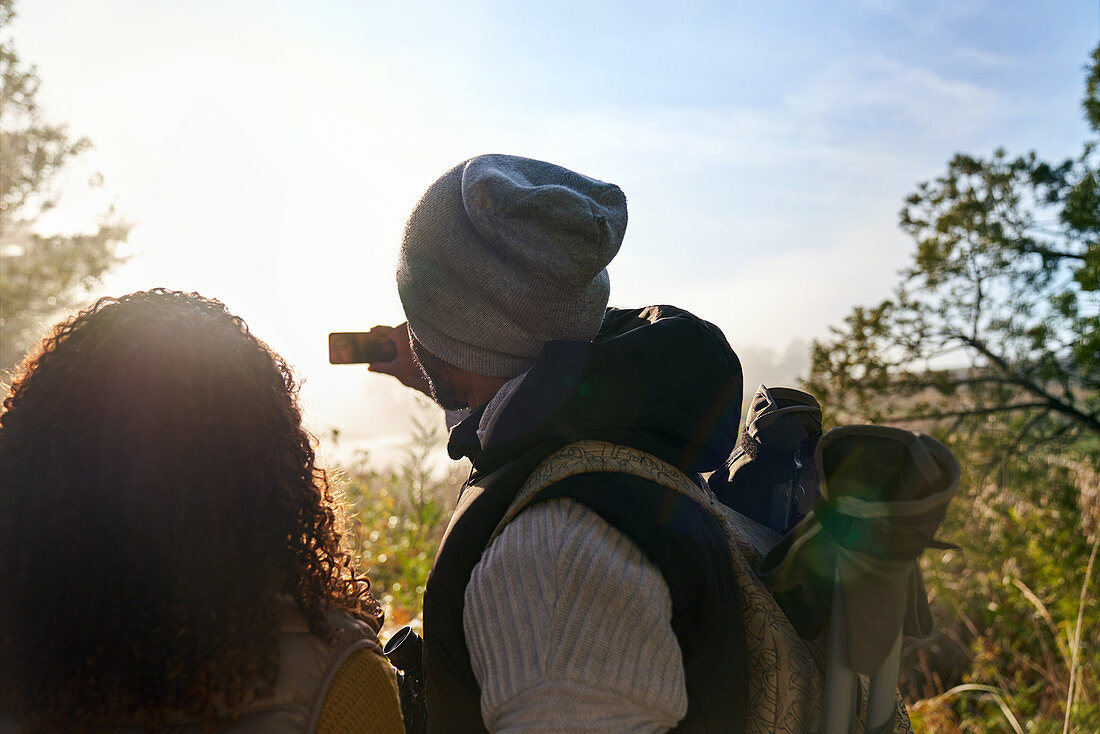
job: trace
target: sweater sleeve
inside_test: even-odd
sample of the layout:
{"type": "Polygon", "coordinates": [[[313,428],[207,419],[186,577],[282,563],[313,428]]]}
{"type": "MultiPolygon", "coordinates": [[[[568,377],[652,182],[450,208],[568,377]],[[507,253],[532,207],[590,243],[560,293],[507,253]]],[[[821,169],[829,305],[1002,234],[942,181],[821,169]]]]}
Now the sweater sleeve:
{"type": "Polygon", "coordinates": [[[659,732],[672,728],[687,712],[687,697],[681,652],[671,626],[671,599],[663,577],[633,542],[580,502],[559,498],[535,505],[515,518],[489,547],[474,571],[465,594],[464,626],[474,671],[481,687],[482,717],[492,732],[560,732],[585,731],[659,732]]]}
{"type": "Polygon", "coordinates": [[[340,668],[327,691],[316,729],[317,734],[352,734],[357,733],[404,734],[394,671],[386,659],[368,648],[355,651],[340,668]]]}

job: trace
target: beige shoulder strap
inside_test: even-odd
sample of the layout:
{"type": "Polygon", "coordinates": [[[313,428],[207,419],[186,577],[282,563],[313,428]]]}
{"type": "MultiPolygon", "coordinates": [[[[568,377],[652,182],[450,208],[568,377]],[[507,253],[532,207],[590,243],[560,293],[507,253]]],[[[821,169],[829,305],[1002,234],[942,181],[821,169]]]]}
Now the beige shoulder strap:
{"type": "Polygon", "coordinates": [[[486,548],[503,531],[504,527],[526,508],[540,491],[571,476],[588,473],[610,471],[632,475],[658,483],[706,505],[706,493],[685,473],[668,463],[650,454],[627,446],[596,440],[584,440],[564,446],[552,453],[533,470],[489,538],[486,548]]]}

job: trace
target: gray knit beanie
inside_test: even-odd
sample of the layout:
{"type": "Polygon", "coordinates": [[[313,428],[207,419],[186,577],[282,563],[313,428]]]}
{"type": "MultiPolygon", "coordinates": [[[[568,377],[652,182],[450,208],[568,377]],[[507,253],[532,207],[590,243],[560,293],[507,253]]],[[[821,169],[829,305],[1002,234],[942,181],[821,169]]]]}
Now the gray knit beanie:
{"type": "Polygon", "coordinates": [[[397,272],[398,289],[411,332],[431,353],[448,363],[479,375],[511,378],[531,367],[547,340],[589,341],[597,334],[609,296],[609,278],[605,268],[620,248],[627,221],[626,198],[620,189],[550,163],[508,155],[482,155],[463,162],[443,175],[423,195],[407,221],[397,272]]]}

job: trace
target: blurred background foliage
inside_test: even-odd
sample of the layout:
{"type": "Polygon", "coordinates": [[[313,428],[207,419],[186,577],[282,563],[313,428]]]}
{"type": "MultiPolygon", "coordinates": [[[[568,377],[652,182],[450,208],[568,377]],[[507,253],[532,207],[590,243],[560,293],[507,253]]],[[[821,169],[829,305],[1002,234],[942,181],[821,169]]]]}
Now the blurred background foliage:
{"type": "Polygon", "coordinates": [[[346,542],[360,568],[371,580],[373,592],[387,611],[383,639],[406,623],[421,630],[421,612],[424,589],[435,553],[466,475],[461,464],[439,465],[445,436],[442,412],[426,399],[422,399],[412,419],[412,437],[401,464],[386,468],[375,467],[366,452],[358,452],[354,461],[329,473],[347,509],[346,542]]]}
{"type": "Polygon", "coordinates": [[[928,641],[909,645],[905,681],[919,731],[1100,731],[1100,611],[1094,583],[1100,516],[1100,199],[1100,45],[1086,66],[1083,111],[1091,131],[1078,157],[1048,163],[1033,152],[1015,157],[1000,149],[987,158],[958,153],[940,178],[919,185],[900,211],[900,225],[915,241],[913,260],[891,298],[873,307],[855,307],[843,325],[812,346],[812,368],[806,386],[819,397],[831,424],[870,422],[905,426],[934,435],[955,453],[964,471],[958,495],[939,536],[961,549],[924,558],[926,578],[942,629],[928,641]]]}
{"type": "Polygon", "coordinates": [[[910,700],[924,699],[914,706],[914,721],[927,724],[926,731],[1068,731],[1100,731],[1100,647],[1097,643],[1100,615],[1095,592],[1098,507],[1100,503],[1100,479],[1096,470],[1100,441],[1096,436],[1081,437],[1063,455],[1023,452],[1010,454],[1003,448],[1017,436],[1025,417],[1002,422],[986,416],[982,430],[951,431],[931,429],[960,459],[964,469],[963,482],[939,537],[959,545],[960,550],[924,558],[925,579],[942,628],[929,642],[910,645],[910,700]]]}
{"type": "MultiPolygon", "coordinates": [[[[78,305],[107,271],[124,261],[118,249],[128,238],[131,226],[109,207],[85,232],[40,232],[39,219],[58,204],[58,179],[92,144],[86,137],[71,137],[65,125],[50,122],[42,118],[36,97],[40,83],[35,66],[22,63],[14,47],[9,28],[14,14],[12,0],[0,0],[0,221],[0,378],[20,360],[25,351],[43,336],[48,320],[78,305]]],[[[87,182],[90,187],[102,186],[102,177],[97,173],[87,182]]]]}

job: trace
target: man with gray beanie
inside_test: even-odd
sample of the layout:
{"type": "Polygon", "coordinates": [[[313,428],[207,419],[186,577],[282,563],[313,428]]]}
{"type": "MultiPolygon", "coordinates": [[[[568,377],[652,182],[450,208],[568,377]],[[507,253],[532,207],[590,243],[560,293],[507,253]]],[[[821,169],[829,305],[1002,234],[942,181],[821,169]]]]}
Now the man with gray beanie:
{"type": "Polygon", "coordinates": [[[621,245],[627,221],[626,199],[619,188],[549,163],[514,156],[483,155],[458,164],[430,186],[408,218],[396,279],[408,324],[388,332],[399,349],[395,361],[370,365],[430,394],[442,407],[465,415],[451,429],[447,450],[453,459],[469,458],[473,467],[437,554],[424,596],[424,667],[429,731],[723,731],[743,729],[746,700],[744,637],[725,535],[703,507],[661,484],[653,466],[696,479],[722,465],[736,440],[741,398],[741,365],[718,328],[670,305],[630,310],[608,308],[608,265],[621,245]],[[592,460],[593,451],[613,453],[631,463],[613,471],[592,460]]]}

